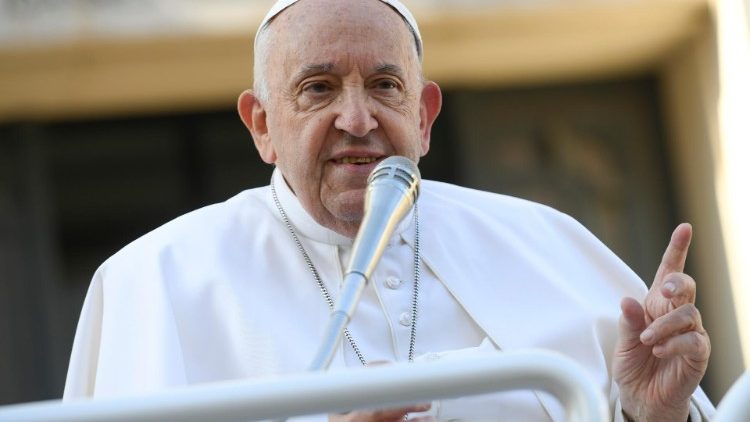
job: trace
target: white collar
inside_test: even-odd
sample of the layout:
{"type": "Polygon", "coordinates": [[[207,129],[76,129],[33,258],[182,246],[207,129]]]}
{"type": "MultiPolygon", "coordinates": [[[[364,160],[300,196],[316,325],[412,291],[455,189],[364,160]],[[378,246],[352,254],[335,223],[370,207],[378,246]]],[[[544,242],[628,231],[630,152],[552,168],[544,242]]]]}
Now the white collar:
{"type": "MultiPolygon", "coordinates": [[[[305,210],[296,196],[292,191],[286,182],[280,170],[276,167],[273,173],[271,183],[275,186],[279,201],[296,232],[300,235],[318,242],[340,246],[351,246],[354,240],[338,233],[320,224],[305,210]]],[[[409,213],[399,224],[388,243],[389,245],[399,241],[400,238],[411,228],[413,220],[413,208],[409,213]]],[[[272,206],[273,210],[277,207],[272,206]]]]}

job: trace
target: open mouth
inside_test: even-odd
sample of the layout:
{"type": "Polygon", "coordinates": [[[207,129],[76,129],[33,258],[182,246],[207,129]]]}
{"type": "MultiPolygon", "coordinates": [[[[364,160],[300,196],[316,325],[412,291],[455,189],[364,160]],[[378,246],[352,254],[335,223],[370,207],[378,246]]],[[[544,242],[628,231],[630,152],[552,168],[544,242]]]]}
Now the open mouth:
{"type": "Polygon", "coordinates": [[[335,160],[336,164],[370,164],[380,160],[383,157],[343,157],[335,160]]]}

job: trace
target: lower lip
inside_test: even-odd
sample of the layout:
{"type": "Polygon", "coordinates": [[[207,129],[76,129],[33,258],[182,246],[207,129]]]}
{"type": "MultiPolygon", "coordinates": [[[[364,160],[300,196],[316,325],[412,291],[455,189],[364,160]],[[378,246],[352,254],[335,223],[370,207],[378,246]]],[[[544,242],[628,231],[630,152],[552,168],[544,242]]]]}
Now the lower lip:
{"type": "Polygon", "coordinates": [[[353,164],[339,163],[333,160],[333,164],[337,167],[345,169],[346,171],[358,173],[365,173],[369,174],[377,165],[383,159],[379,159],[372,162],[364,164],[365,163],[359,164],[353,164]]]}

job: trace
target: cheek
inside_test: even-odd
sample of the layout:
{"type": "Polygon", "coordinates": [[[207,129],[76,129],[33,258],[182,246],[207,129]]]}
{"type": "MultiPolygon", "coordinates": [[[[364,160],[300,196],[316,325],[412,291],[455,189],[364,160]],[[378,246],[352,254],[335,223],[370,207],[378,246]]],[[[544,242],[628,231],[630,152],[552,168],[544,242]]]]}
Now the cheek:
{"type": "Polygon", "coordinates": [[[274,121],[273,130],[269,130],[272,142],[279,156],[279,161],[285,162],[296,161],[305,147],[304,140],[304,134],[298,123],[289,118],[282,118],[274,121]]]}
{"type": "Polygon", "coordinates": [[[283,164],[288,172],[292,171],[311,180],[300,180],[301,183],[310,184],[314,183],[314,179],[319,179],[325,168],[322,162],[328,155],[328,148],[332,147],[335,142],[331,141],[336,137],[333,127],[334,118],[332,113],[324,109],[313,112],[302,112],[286,109],[276,112],[277,117],[273,122],[275,130],[273,134],[274,144],[278,157],[279,164],[283,164]]]}
{"type": "Polygon", "coordinates": [[[425,147],[419,126],[419,116],[410,114],[406,115],[400,114],[394,119],[389,122],[391,129],[389,137],[393,143],[393,147],[403,155],[405,155],[412,159],[417,159],[426,153],[425,147]]]}
{"type": "Polygon", "coordinates": [[[326,147],[330,144],[327,141],[328,131],[323,123],[323,119],[312,119],[302,124],[292,124],[283,129],[285,142],[278,147],[283,149],[284,161],[289,170],[299,174],[301,178],[300,182],[308,185],[316,183],[324,170],[323,161],[327,155],[326,147]]]}
{"type": "Polygon", "coordinates": [[[334,139],[336,135],[333,129],[333,120],[327,116],[323,115],[312,116],[301,125],[296,132],[296,144],[299,149],[299,154],[304,155],[304,158],[310,161],[311,165],[325,159],[329,152],[329,149],[335,144],[334,139]]]}

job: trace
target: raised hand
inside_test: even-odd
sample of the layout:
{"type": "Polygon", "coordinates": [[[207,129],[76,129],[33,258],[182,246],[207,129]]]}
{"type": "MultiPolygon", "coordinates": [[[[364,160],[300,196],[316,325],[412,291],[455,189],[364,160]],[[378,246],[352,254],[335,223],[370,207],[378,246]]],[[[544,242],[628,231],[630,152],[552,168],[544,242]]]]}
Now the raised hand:
{"type": "Polygon", "coordinates": [[[633,420],[685,421],[689,412],[689,400],[706,371],[711,347],[708,335],[703,327],[700,314],[695,306],[696,288],[695,280],[683,273],[693,228],[685,222],[677,227],[665,252],[651,288],[647,294],[643,304],[632,298],[624,298],[621,303],[622,314],[619,325],[619,337],[613,362],[613,373],[620,390],[620,398],[623,410],[633,420]]]}

